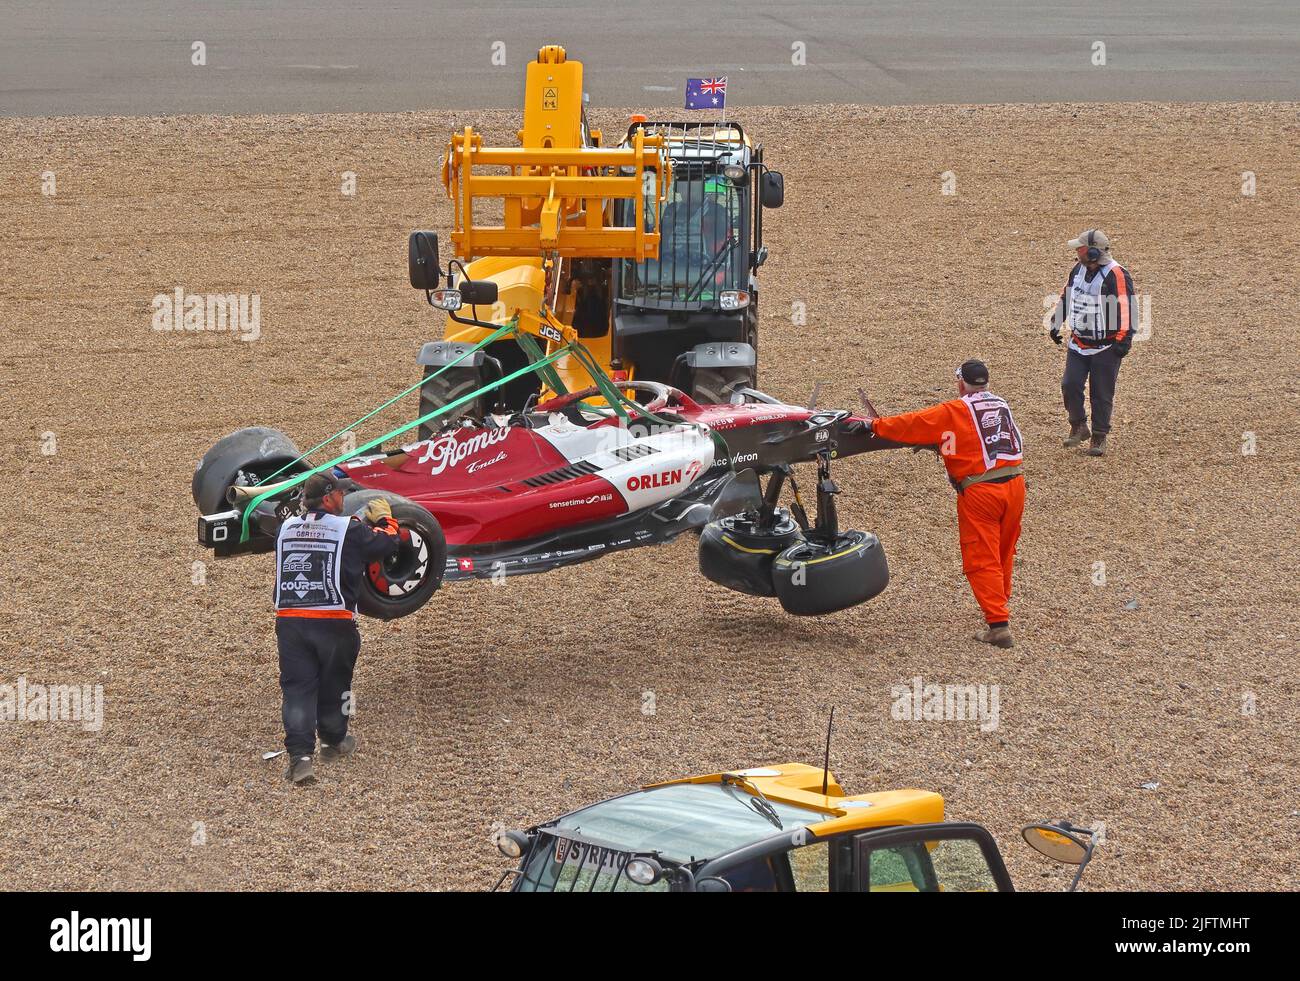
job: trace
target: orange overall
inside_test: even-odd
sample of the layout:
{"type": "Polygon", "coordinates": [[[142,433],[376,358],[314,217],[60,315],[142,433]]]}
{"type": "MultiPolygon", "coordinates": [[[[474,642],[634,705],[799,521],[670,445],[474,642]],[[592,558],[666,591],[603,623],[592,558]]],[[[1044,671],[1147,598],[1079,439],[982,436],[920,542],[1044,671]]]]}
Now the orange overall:
{"type": "MultiPolygon", "coordinates": [[[[937,445],[951,481],[958,486],[964,479],[1020,464],[1022,457],[1020,435],[1004,402],[990,393],[976,393],[920,411],[875,419],[873,432],[886,439],[912,445],[937,445]]],[[[1019,475],[969,484],[958,493],[957,510],[963,569],[988,624],[1008,623],[1013,560],[1020,532],[1025,496],[1025,480],[1019,475]]]]}

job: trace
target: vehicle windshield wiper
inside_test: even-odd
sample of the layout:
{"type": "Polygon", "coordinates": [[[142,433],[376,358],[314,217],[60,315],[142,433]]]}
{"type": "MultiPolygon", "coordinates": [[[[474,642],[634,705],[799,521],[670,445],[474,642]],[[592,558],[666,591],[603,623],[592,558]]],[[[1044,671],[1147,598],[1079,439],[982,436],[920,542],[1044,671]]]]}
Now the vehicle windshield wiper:
{"type": "Polygon", "coordinates": [[[744,806],[750,807],[771,823],[779,830],[785,830],[776,810],[754,782],[740,774],[722,774],[722,781],[724,785],[739,785],[751,789],[756,796],[744,806]]]}
{"type": "Polygon", "coordinates": [[[696,300],[722,263],[728,259],[737,242],[735,236],[729,233],[725,241],[708,264],[702,271],[695,284],[689,291],[684,302],[690,302],[696,300]]]}

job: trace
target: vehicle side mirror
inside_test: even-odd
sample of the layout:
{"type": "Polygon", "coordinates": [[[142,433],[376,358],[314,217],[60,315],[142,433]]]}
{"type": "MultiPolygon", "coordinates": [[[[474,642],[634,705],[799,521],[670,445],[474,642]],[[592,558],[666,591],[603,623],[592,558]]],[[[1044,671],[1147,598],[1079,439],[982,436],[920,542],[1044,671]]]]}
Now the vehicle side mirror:
{"type": "Polygon", "coordinates": [[[475,281],[465,279],[459,282],[457,286],[461,296],[462,305],[488,305],[495,304],[498,299],[498,283],[489,280],[475,281]]]}
{"type": "Polygon", "coordinates": [[[733,891],[731,884],[722,878],[714,876],[709,876],[697,880],[695,884],[695,888],[697,892],[711,892],[728,893],[733,891]]]}
{"type": "Polygon", "coordinates": [[[410,283],[413,288],[431,291],[439,288],[441,277],[439,259],[437,234],[433,232],[416,231],[411,233],[408,243],[408,270],[410,283]]]}
{"type": "Polygon", "coordinates": [[[1089,846],[1078,838],[1061,828],[1050,825],[1030,825],[1022,829],[1022,837],[1034,849],[1047,857],[1065,864],[1081,865],[1088,856],[1089,846]]]}
{"type": "Polygon", "coordinates": [[[761,193],[761,203],[764,208],[778,208],[782,206],[784,198],[783,175],[779,172],[767,171],[762,174],[761,193]]]}
{"type": "Polygon", "coordinates": [[[1098,843],[1099,834],[1091,829],[1074,826],[1065,820],[1052,824],[1029,825],[1022,829],[1022,836],[1029,845],[1042,854],[1056,861],[1078,867],[1067,892],[1075,891],[1098,843]],[[1089,836],[1085,841],[1083,835],[1089,836]]]}

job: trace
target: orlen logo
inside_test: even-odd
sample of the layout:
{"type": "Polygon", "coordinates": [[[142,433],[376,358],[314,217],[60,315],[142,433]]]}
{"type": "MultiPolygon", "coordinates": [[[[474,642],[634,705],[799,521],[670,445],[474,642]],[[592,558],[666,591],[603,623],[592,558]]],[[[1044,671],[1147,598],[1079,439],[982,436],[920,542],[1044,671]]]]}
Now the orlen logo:
{"type": "MultiPolygon", "coordinates": [[[[645,490],[675,485],[681,483],[683,474],[681,468],[652,474],[631,477],[627,481],[626,486],[629,491],[645,490]]],[[[698,463],[694,465],[698,473],[698,463]]]]}
{"type": "Polygon", "coordinates": [[[697,461],[693,461],[686,470],[685,475],[685,479],[688,484],[694,481],[695,477],[699,474],[702,465],[697,461]]]}

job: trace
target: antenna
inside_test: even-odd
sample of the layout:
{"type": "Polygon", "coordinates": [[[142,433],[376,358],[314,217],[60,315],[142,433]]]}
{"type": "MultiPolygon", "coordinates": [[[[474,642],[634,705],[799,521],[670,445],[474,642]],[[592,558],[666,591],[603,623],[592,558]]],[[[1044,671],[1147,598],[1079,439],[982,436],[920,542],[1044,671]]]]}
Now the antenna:
{"type": "Polygon", "coordinates": [[[828,723],[825,748],[822,791],[823,796],[828,795],[829,769],[829,760],[835,707],[832,704],[830,712],[828,723]]]}
{"type": "Polygon", "coordinates": [[[822,385],[820,380],[817,380],[814,385],[809,401],[808,406],[809,409],[814,409],[816,405],[821,389],[822,385]]]}

